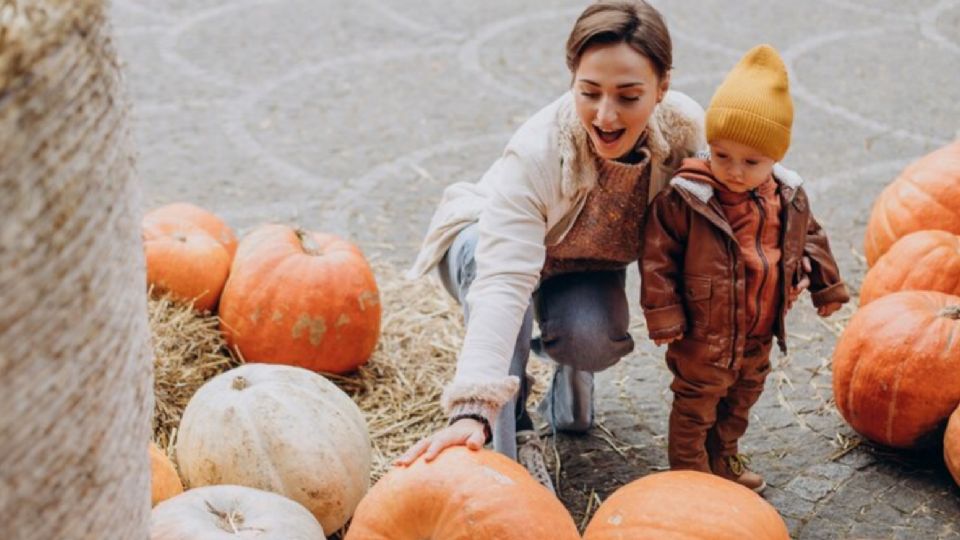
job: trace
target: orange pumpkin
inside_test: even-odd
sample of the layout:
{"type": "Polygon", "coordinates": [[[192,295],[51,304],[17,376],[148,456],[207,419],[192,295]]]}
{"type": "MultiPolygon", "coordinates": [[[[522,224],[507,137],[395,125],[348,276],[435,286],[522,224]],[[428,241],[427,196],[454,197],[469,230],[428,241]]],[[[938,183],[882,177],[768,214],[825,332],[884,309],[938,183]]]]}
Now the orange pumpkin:
{"type": "Polygon", "coordinates": [[[935,229],[960,234],[960,139],[921,158],[907,167],[895,180],[883,190],[873,206],[865,237],[865,253],[868,265],[872,266],[900,237],[918,230],[935,229]]]}
{"type": "Polygon", "coordinates": [[[943,441],[945,463],[955,482],[960,486],[960,406],[950,416],[944,436],[944,443],[943,441]]]}
{"type": "Polygon", "coordinates": [[[164,233],[152,228],[144,228],[143,235],[147,272],[147,283],[153,287],[155,292],[162,294],[167,293],[184,302],[191,302],[196,310],[203,311],[211,311],[216,305],[227,279],[231,263],[230,256],[226,248],[207,233],[198,229],[188,227],[180,230],[167,229],[164,233]]]}
{"type": "Polygon", "coordinates": [[[599,507],[585,530],[583,540],[671,540],[703,539],[718,540],[789,540],[788,529],[776,509],[753,491],[736,483],[711,474],[695,471],[666,471],[645,476],[618,489],[599,507]]]}
{"type": "Polygon", "coordinates": [[[912,233],[896,241],[868,272],[860,290],[860,305],[865,305],[875,299],[890,293],[905,290],[928,290],[960,295],[960,236],[944,231],[934,230],[925,230],[912,233]]]}
{"type": "Polygon", "coordinates": [[[155,233],[164,234],[185,229],[192,226],[204,231],[225,247],[228,253],[232,259],[237,247],[237,240],[232,230],[223,220],[214,214],[198,206],[188,203],[180,202],[166,205],[155,209],[144,215],[144,227],[149,229],[155,233]]]}
{"type": "Polygon", "coordinates": [[[531,477],[523,467],[501,454],[486,450],[472,451],[462,446],[445,449],[434,461],[428,463],[422,458],[407,467],[398,467],[383,476],[359,504],[344,540],[418,540],[427,538],[449,540],[495,539],[530,540],[576,540],[580,538],[575,524],[564,506],[553,494],[531,477]]]}
{"type": "Polygon", "coordinates": [[[927,445],[926,436],[935,431],[960,403],[960,297],[932,291],[902,291],[882,297],[861,308],[853,317],[840,337],[833,356],[833,388],[836,405],[844,418],[854,429],[869,439],[888,446],[906,448],[927,445]]]}
{"type": "Polygon", "coordinates": [[[155,443],[151,442],[149,446],[149,450],[151,465],[151,492],[152,506],[156,506],[158,503],[175,496],[183,492],[183,486],[176,470],[167,455],[158,448],[155,443]]]}
{"type": "Polygon", "coordinates": [[[368,360],[379,338],[381,315],[379,293],[374,276],[364,256],[356,246],[333,235],[309,232],[274,224],[260,227],[242,239],[222,295],[220,310],[221,326],[227,343],[249,362],[277,363],[294,365],[317,371],[342,373],[354,370],[368,360]]]}

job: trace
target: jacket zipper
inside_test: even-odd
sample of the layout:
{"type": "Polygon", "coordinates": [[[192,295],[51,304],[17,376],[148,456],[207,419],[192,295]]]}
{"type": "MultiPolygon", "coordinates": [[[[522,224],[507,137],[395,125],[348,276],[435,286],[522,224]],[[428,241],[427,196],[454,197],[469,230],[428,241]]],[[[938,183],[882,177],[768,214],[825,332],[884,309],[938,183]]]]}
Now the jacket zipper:
{"type": "Polygon", "coordinates": [[[730,368],[734,366],[736,361],[738,338],[737,306],[738,302],[737,284],[738,280],[738,269],[736,248],[735,241],[728,238],[727,243],[727,247],[731,263],[730,268],[732,279],[730,310],[729,309],[731,324],[733,328],[731,335],[730,363],[726,367],[730,368]]]}
{"type": "Polygon", "coordinates": [[[760,216],[755,245],[762,264],[762,270],[759,288],[758,288],[755,301],[756,311],[753,322],[750,326],[746,336],[748,336],[754,332],[761,317],[761,302],[763,294],[763,290],[769,273],[769,262],[763,250],[762,243],[762,235],[766,219],[766,211],[762,203],[762,199],[755,189],[750,191],[751,196],[757,206],[760,216]]]}

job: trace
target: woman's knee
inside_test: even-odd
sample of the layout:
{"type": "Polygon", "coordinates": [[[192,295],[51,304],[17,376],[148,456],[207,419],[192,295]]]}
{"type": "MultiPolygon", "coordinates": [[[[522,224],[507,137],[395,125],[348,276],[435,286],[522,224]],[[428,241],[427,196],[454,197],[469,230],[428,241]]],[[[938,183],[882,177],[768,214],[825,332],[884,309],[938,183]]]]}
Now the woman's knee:
{"type": "Polygon", "coordinates": [[[543,350],[556,362],[573,367],[580,370],[594,372],[606,369],[634,350],[634,342],[629,333],[625,332],[616,337],[610,337],[610,333],[593,328],[572,326],[543,336],[543,350]]]}

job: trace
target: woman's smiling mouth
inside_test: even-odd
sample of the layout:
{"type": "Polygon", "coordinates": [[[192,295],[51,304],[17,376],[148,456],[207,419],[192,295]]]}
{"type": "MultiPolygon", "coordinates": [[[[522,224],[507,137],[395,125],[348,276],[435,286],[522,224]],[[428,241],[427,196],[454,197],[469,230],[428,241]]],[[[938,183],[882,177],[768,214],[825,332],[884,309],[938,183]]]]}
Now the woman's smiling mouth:
{"type": "Polygon", "coordinates": [[[626,130],[622,129],[610,131],[606,131],[594,126],[594,129],[599,139],[604,143],[609,145],[617,142],[626,130]]]}

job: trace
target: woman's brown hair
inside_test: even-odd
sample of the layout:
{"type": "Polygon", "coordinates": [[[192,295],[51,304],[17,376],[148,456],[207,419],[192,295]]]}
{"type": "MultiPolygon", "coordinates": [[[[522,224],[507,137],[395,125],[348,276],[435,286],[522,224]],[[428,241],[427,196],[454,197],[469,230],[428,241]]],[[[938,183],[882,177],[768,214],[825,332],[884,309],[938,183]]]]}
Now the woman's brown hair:
{"type": "Polygon", "coordinates": [[[672,67],[672,43],[669,32],[661,15],[654,7],[642,0],[601,0],[587,8],[578,18],[569,36],[566,47],[566,63],[572,74],[576,71],[582,57],[586,50],[595,45],[625,43],[651,62],[659,78],[663,79],[672,67]]]}

